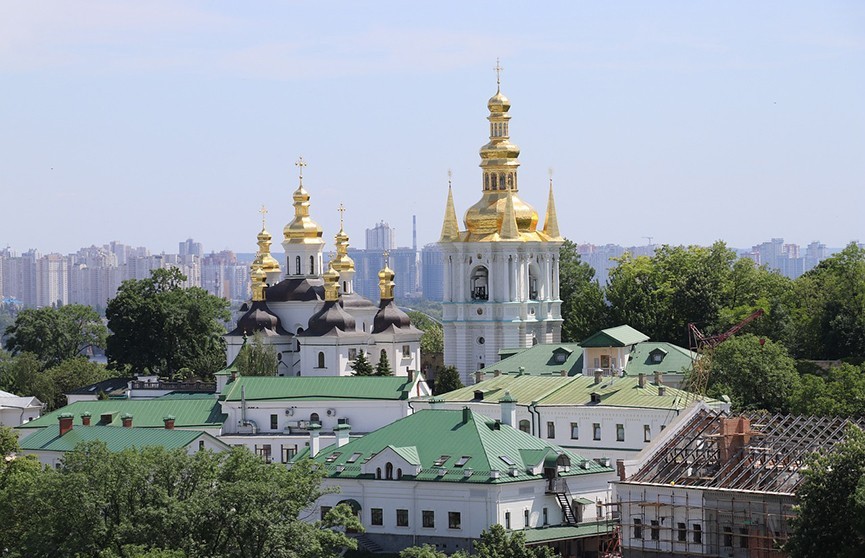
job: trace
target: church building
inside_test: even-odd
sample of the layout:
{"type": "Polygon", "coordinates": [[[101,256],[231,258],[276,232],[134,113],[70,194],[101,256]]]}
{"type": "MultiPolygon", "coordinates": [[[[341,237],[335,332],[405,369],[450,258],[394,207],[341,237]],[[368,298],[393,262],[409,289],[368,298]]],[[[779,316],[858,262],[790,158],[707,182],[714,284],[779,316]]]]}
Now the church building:
{"type": "Polygon", "coordinates": [[[461,374],[464,383],[470,384],[474,372],[498,361],[501,349],[526,348],[539,343],[560,343],[562,322],[559,293],[559,249],[563,242],[558,227],[551,180],[543,229],[538,230],[539,215],[533,207],[518,197],[519,148],[511,142],[509,134],[510,102],[501,92],[499,84],[496,94],[488,101],[490,132],[489,142],[480,149],[482,176],[482,197],[464,215],[465,230],[460,230],[450,186],[439,245],[443,253],[444,267],[443,317],[445,364],[455,366],[461,374]]]}

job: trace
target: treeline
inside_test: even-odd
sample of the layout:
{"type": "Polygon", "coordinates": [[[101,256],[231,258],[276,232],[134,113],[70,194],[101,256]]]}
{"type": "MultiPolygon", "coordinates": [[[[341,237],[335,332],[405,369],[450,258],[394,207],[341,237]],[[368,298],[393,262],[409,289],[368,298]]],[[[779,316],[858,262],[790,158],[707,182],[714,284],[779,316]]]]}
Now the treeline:
{"type": "Polygon", "coordinates": [[[604,286],[594,281],[594,270],[580,260],[574,244],[566,240],[561,253],[561,289],[564,340],[580,341],[598,330],[626,323],[655,339],[689,347],[687,324],[694,323],[707,335],[724,332],[757,309],[763,309],[766,315],[748,325],[744,333],[720,345],[712,356],[709,394],[731,396],[735,407],[815,414],[865,415],[865,383],[862,366],[865,355],[865,250],[852,243],[794,281],[739,257],[721,241],[709,247],[661,246],[652,257],[624,255],[604,286]],[[844,365],[831,367],[814,361],[844,361],[844,365]]]}
{"type": "Polygon", "coordinates": [[[15,437],[8,429],[0,428],[0,517],[4,518],[0,535],[0,555],[9,557],[56,558],[72,557],[119,558],[337,557],[346,548],[355,548],[356,543],[344,534],[346,528],[361,527],[348,506],[336,506],[321,520],[308,522],[313,503],[321,494],[322,472],[313,469],[310,461],[301,462],[291,469],[266,463],[243,447],[223,453],[200,451],[193,455],[156,447],[112,453],[101,443],[82,444],[67,454],[60,469],[43,468],[33,457],[15,456],[15,437]]]}

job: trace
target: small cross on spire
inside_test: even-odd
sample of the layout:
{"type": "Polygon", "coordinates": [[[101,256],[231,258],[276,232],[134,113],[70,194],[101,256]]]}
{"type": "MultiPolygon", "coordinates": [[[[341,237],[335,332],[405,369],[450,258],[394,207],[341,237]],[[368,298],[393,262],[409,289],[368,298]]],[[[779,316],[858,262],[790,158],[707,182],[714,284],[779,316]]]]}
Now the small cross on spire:
{"type": "Polygon", "coordinates": [[[496,71],[497,81],[497,89],[500,89],[500,75],[503,69],[504,68],[500,66],[500,62],[498,56],[497,58],[496,67],[493,69],[496,71]]]}
{"type": "Polygon", "coordinates": [[[342,203],[339,204],[338,210],[340,214],[340,226],[341,230],[343,229],[344,221],[344,213],[346,210],[342,203]]]}
{"type": "Polygon", "coordinates": [[[452,183],[452,174],[453,174],[451,169],[448,169],[447,173],[448,175],[448,182],[449,188],[451,187],[452,183]]]}
{"type": "Polygon", "coordinates": [[[383,252],[384,266],[388,268],[389,262],[389,258],[390,254],[389,250],[384,250],[383,252]]]}
{"type": "Polygon", "coordinates": [[[301,155],[298,160],[295,163],[296,166],[299,167],[299,179],[301,186],[302,184],[303,172],[303,168],[309,165],[308,164],[308,163],[304,161],[303,157],[301,155]]]}
{"type": "Polygon", "coordinates": [[[262,205],[259,211],[259,212],[262,216],[262,230],[266,229],[265,228],[265,217],[268,211],[264,205],[262,205]]]}
{"type": "Polygon", "coordinates": [[[549,181],[551,186],[552,186],[553,178],[553,168],[551,167],[549,168],[548,169],[549,181]]]}

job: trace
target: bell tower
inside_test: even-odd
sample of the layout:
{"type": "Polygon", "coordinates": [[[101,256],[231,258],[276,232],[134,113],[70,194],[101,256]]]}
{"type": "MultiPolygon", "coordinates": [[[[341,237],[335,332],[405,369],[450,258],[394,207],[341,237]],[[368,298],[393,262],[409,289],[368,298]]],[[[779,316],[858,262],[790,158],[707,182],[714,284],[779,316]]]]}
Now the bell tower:
{"type": "Polygon", "coordinates": [[[527,348],[537,343],[560,343],[562,322],[559,294],[559,250],[563,240],[559,233],[551,180],[544,228],[538,231],[539,214],[518,196],[519,148],[510,141],[510,101],[501,93],[500,80],[501,67],[497,64],[497,92],[488,102],[490,132],[489,141],[480,149],[482,176],[481,199],[467,210],[464,216],[465,230],[459,230],[450,182],[440,242],[445,266],[443,317],[445,365],[455,365],[466,385],[473,383],[474,372],[498,362],[500,350],[506,348],[527,348]]]}

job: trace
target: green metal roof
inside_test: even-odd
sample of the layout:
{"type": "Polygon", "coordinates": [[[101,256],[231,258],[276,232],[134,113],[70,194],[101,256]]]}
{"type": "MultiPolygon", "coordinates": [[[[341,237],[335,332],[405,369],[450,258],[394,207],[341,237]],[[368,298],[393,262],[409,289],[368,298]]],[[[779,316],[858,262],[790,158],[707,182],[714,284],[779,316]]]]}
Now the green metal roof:
{"type": "Polygon", "coordinates": [[[521,531],[526,535],[526,544],[537,544],[603,535],[607,535],[613,532],[616,522],[615,520],[607,520],[598,522],[584,523],[574,526],[554,526],[532,529],[528,529],[521,531]]]}
{"type": "Polygon", "coordinates": [[[548,456],[568,455],[572,467],[563,476],[611,472],[612,470],[552,444],[468,410],[436,410],[420,411],[355,440],[337,449],[335,445],[322,449],[313,459],[324,466],[329,476],[336,478],[371,478],[375,475],[362,474],[362,463],[387,448],[416,459],[422,469],[416,477],[404,472],[403,480],[473,483],[507,483],[542,478],[543,474],[531,475],[526,468],[536,466],[548,456]],[[362,455],[355,463],[346,463],[355,452],[362,455]],[[516,476],[509,475],[510,462],[516,466],[516,476]],[[443,456],[450,456],[440,465],[435,464],[443,456]],[[455,465],[465,457],[470,457],[462,466],[455,465]],[[498,471],[498,478],[491,478],[491,471],[498,471]],[[472,476],[465,476],[465,470],[471,468],[472,476]],[[337,451],[338,456],[327,462],[337,451]],[[440,468],[446,471],[442,476],[440,468]]]}
{"type": "Polygon", "coordinates": [[[636,344],[649,340],[649,337],[635,329],[627,325],[622,325],[616,327],[604,329],[594,334],[580,343],[581,347],[622,347],[636,344]]]}
{"type": "Polygon", "coordinates": [[[96,401],[79,401],[24,424],[17,428],[26,429],[52,427],[57,428],[58,416],[62,413],[69,413],[73,415],[75,425],[81,425],[81,413],[90,412],[93,425],[99,424],[101,415],[112,413],[112,420],[106,426],[122,426],[121,415],[132,414],[134,427],[164,428],[163,416],[174,415],[176,428],[220,428],[228,417],[222,413],[221,408],[214,395],[207,398],[158,398],[146,400],[115,399],[96,401]]]}
{"type": "Polygon", "coordinates": [[[540,405],[592,405],[591,394],[596,392],[601,398],[601,405],[605,406],[662,409],[683,409],[689,403],[694,401],[694,395],[666,385],[664,395],[659,395],[659,386],[654,383],[651,377],[647,377],[644,388],[639,387],[639,378],[633,376],[606,378],[599,384],[595,384],[594,377],[580,376],[565,377],[557,376],[534,376],[525,374],[519,375],[503,375],[438,396],[446,402],[480,402],[498,404],[507,392],[522,405],[528,405],[536,402],[540,405]],[[476,399],[477,392],[484,394],[482,399],[476,399]]]}
{"type": "Polygon", "coordinates": [[[240,401],[242,387],[247,400],[322,400],[345,399],[404,400],[409,398],[413,382],[409,382],[407,377],[352,376],[336,377],[240,377],[225,386],[222,393],[227,401],[240,401]]]}
{"type": "Polygon", "coordinates": [[[657,371],[666,373],[681,374],[685,371],[690,369],[693,359],[697,357],[696,353],[671,343],[649,341],[638,343],[630,355],[630,359],[625,368],[626,374],[633,375],[643,373],[650,375],[657,371]],[[653,361],[652,354],[656,352],[660,353],[663,357],[659,363],[653,361]]]}
{"type": "MultiPolygon", "coordinates": [[[[515,354],[507,357],[483,370],[486,375],[492,374],[496,370],[506,373],[517,373],[521,371],[531,374],[555,373],[560,374],[561,370],[566,370],[568,375],[576,375],[582,373],[583,363],[583,350],[577,343],[560,343],[558,344],[541,344],[525,349],[520,350],[515,354]]],[[[511,354],[510,349],[508,353],[500,351],[500,355],[511,354]]]]}
{"type": "Polygon", "coordinates": [[[38,430],[21,441],[20,446],[23,451],[33,451],[38,450],[64,452],[73,450],[75,446],[83,442],[100,441],[105,443],[109,451],[117,452],[134,447],[139,448],[157,446],[172,449],[185,447],[200,437],[209,435],[203,432],[192,430],[174,430],[150,428],[127,428],[112,426],[81,426],[75,427],[64,435],[59,436],[59,427],[55,425],[38,430]]]}

